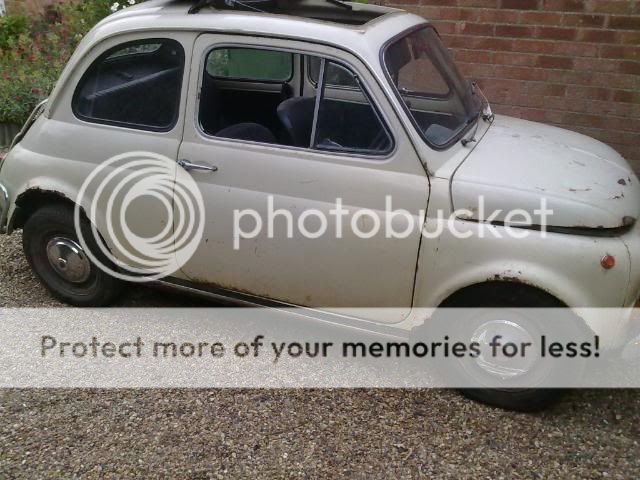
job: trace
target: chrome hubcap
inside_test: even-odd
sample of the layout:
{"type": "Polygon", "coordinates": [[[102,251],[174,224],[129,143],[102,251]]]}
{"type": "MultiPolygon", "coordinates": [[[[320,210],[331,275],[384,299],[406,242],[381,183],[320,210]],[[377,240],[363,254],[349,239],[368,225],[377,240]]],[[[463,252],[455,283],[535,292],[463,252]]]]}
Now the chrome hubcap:
{"type": "Polygon", "coordinates": [[[46,251],[49,262],[56,273],[66,280],[72,283],[82,283],[89,279],[91,271],[91,264],[82,247],[72,240],[62,237],[56,237],[49,241],[46,248],[46,251]]]}
{"type": "Polygon", "coordinates": [[[471,340],[479,343],[481,355],[476,358],[477,365],[486,372],[504,380],[517,378],[530,372],[538,360],[538,356],[535,352],[535,343],[531,334],[519,324],[509,320],[490,320],[479,326],[473,334],[471,340]],[[502,355],[500,349],[494,357],[490,344],[496,336],[500,336],[500,342],[503,346],[508,343],[513,343],[520,346],[524,343],[529,343],[533,346],[527,350],[527,355],[523,357],[519,355],[512,357],[502,355]]]}

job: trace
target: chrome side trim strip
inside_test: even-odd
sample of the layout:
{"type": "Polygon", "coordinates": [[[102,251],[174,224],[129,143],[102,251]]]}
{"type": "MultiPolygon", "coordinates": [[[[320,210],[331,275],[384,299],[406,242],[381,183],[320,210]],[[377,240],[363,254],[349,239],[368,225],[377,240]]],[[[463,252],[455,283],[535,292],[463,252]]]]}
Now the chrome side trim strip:
{"type": "Polygon", "coordinates": [[[410,336],[410,332],[405,330],[375,323],[370,321],[327,312],[307,307],[302,307],[257,296],[216,287],[204,286],[180,279],[170,277],[156,281],[150,284],[163,287],[193,295],[245,308],[269,308],[282,311],[292,315],[297,315],[303,319],[321,323],[327,325],[339,327],[396,340],[405,340],[410,336]]]}
{"type": "Polygon", "coordinates": [[[6,233],[7,229],[7,220],[9,208],[9,197],[8,192],[4,185],[0,184],[0,234],[6,233]]]}

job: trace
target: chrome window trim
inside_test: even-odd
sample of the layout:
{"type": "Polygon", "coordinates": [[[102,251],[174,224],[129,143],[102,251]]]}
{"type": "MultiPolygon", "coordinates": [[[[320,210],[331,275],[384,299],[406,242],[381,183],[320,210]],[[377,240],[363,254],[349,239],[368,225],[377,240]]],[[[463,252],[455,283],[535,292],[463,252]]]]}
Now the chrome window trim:
{"type": "Polygon", "coordinates": [[[4,185],[0,183],[0,234],[3,234],[7,232],[7,223],[8,213],[10,205],[8,191],[4,185]]]}

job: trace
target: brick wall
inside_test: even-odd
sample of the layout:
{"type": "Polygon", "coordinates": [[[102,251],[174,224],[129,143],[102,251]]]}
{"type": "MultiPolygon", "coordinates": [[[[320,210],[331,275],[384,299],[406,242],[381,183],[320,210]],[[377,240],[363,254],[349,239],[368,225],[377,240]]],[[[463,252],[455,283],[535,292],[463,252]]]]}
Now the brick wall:
{"type": "Polygon", "coordinates": [[[636,171],[640,173],[640,0],[388,0],[387,4],[406,9],[433,21],[445,43],[453,52],[457,62],[467,76],[477,80],[497,112],[556,125],[583,133],[608,143],[631,161],[636,171]]]}

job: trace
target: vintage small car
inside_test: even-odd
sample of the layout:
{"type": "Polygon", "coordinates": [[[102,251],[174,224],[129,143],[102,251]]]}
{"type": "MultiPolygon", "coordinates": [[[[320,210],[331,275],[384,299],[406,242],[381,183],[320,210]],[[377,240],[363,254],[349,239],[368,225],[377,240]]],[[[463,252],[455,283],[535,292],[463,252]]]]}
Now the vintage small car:
{"type": "MultiPolygon", "coordinates": [[[[74,211],[90,212],[78,195],[89,174],[106,160],[130,152],[150,152],[172,159],[174,171],[191,176],[201,193],[207,214],[196,250],[171,274],[156,281],[184,290],[254,305],[289,305],[327,314],[353,327],[407,333],[425,323],[424,307],[633,307],[640,296],[640,182],[626,161],[607,145],[577,133],[493,113],[479,87],[462,76],[432,25],[421,17],[397,9],[333,0],[290,0],[200,1],[155,0],[115,13],[95,27],[79,45],[48,100],[36,109],[0,166],[0,229],[5,235],[22,228],[25,254],[35,273],[54,296],[75,307],[111,305],[124,283],[91,259],[79,241],[74,211]],[[286,222],[276,224],[274,236],[263,231],[234,243],[234,209],[251,209],[267,218],[270,197],[277,207],[293,212],[330,211],[338,198],[346,206],[385,214],[387,198],[427,227],[438,222],[437,212],[455,216],[441,234],[432,238],[418,228],[398,237],[345,234],[317,238],[285,234],[286,222]],[[544,230],[539,223],[516,221],[509,210],[534,215],[543,201],[552,214],[544,230]],[[527,236],[502,235],[511,224],[527,236]],[[487,218],[477,206],[480,197],[487,212],[497,212],[487,218]],[[359,308],[359,318],[342,313],[359,308]],[[481,228],[489,229],[488,235],[474,235],[481,228]]],[[[543,389],[512,392],[487,389],[470,392],[475,398],[507,407],[526,409],[542,405],[556,394],[543,389]]],[[[586,316],[582,320],[608,350],[620,348],[630,321],[606,322],[586,316]]],[[[149,236],[172,219],[147,203],[129,214],[129,225],[149,236]]],[[[95,227],[106,247],[117,253],[120,240],[105,226],[107,214],[99,209],[81,219],[81,228],[95,227]]],[[[362,216],[357,224],[365,230],[372,219],[362,216]]],[[[127,268],[127,259],[116,256],[118,269],[127,268]]]]}

